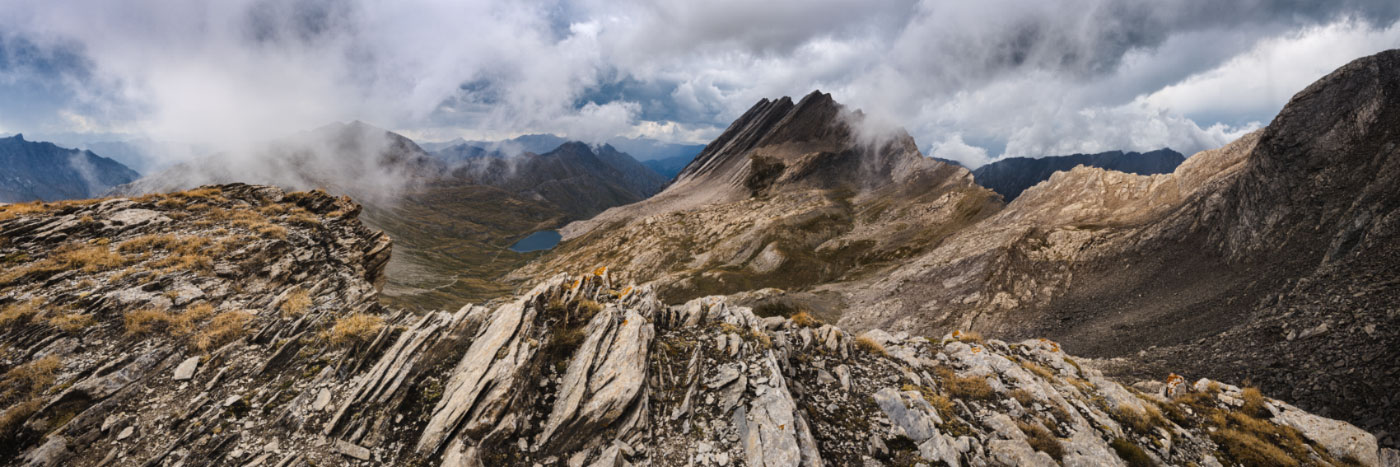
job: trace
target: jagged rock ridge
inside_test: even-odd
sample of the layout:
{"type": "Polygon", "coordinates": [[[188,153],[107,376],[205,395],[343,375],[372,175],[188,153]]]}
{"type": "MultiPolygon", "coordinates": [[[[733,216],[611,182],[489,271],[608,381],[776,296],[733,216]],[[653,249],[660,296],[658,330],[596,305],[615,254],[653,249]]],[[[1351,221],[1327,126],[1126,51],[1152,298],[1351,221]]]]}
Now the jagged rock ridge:
{"type": "Polygon", "coordinates": [[[854,128],[862,116],[835,103],[828,94],[814,92],[795,104],[788,98],[758,103],[715,140],[660,194],[641,202],[610,209],[591,219],[572,223],[562,229],[566,242],[540,261],[515,272],[511,277],[532,280],[551,275],[553,271],[582,269],[608,263],[657,283],[660,295],[670,303],[715,293],[732,293],[770,287],[792,287],[863,275],[937,245],[946,235],[997,210],[995,194],[974,184],[967,170],[922,157],[909,136],[902,133],[876,143],[861,142],[854,128]]]}

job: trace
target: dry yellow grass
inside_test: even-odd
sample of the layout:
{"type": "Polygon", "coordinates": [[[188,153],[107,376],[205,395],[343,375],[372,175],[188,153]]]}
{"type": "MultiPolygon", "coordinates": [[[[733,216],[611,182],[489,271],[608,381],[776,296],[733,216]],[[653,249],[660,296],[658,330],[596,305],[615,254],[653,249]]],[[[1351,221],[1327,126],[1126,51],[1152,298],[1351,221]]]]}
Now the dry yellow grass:
{"type": "Polygon", "coordinates": [[[290,206],[285,204],[278,204],[269,204],[258,208],[258,212],[265,216],[273,217],[274,216],[279,216],[285,214],[292,209],[290,206]]]}
{"type": "Polygon", "coordinates": [[[788,318],[796,325],[802,327],[820,327],[823,323],[805,311],[799,311],[788,318]]]}
{"type": "Polygon", "coordinates": [[[95,273],[112,269],[126,264],[129,259],[107,247],[106,239],[98,239],[91,245],[71,244],[59,248],[47,258],[11,268],[0,274],[0,284],[10,284],[31,275],[44,276],[72,270],[80,270],[87,273],[95,273]]]}
{"type": "Polygon", "coordinates": [[[924,400],[930,404],[944,419],[951,419],[955,414],[955,406],[949,398],[936,392],[932,389],[925,386],[918,386],[907,384],[902,386],[901,390],[906,391],[916,391],[920,393],[924,400]]]}
{"type": "Polygon", "coordinates": [[[170,324],[172,320],[171,314],[167,311],[156,309],[147,308],[130,311],[123,316],[124,328],[129,335],[144,335],[164,328],[170,324]]]}
{"type": "Polygon", "coordinates": [[[958,376],[952,369],[945,367],[938,367],[935,372],[946,390],[953,396],[964,399],[981,400],[990,400],[994,398],[996,393],[987,382],[985,376],[958,376]]]}
{"type": "Polygon", "coordinates": [[[187,254],[201,253],[211,242],[206,238],[195,236],[179,236],[168,234],[150,234],[136,237],[121,243],[117,251],[124,253],[137,253],[158,250],[164,250],[176,253],[187,254]]]}
{"type": "Polygon", "coordinates": [[[291,317],[300,316],[310,310],[314,303],[309,293],[305,289],[295,288],[278,307],[279,311],[285,316],[291,317]]]}
{"type": "Polygon", "coordinates": [[[83,272],[92,273],[111,269],[126,264],[126,258],[104,245],[82,247],[59,253],[57,260],[66,265],[69,269],[80,268],[83,272]]]}
{"type": "Polygon", "coordinates": [[[34,214],[46,212],[52,208],[41,201],[36,201],[32,202],[11,204],[0,206],[0,221],[8,220],[23,215],[34,214]]]}
{"type": "Polygon", "coordinates": [[[14,367],[0,377],[0,387],[3,393],[0,399],[9,399],[15,396],[33,395],[41,392],[54,382],[56,372],[61,366],[61,359],[56,355],[51,355],[14,367]]]}
{"type": "Polygon", "coordinates": [[[43,407],[45,400],[41,397],[35,396],[24,400],[9,407],[0,413],[0,441],[7,441],[14,437],[25,420],[43,407]]]}
{"type": "Polygon", "coordinates": [[[1044,452],[1057,461],[1063,460],[1064,451],[1063,447],[1058,440],[1041,424],[1018,421],[1017,424],[1018,428],[1026,435],[1028,444],[1034,449],[1038,451],[1044,452]]]}
{"type": "Polygon", "coordinates": [[[7,407],[0,414],[0,441],[10,440],[25,420],[43,406],[44,400],[41,396],[55,382],[55,374],[61,367],[61,359],[55,355],[50,355],[43,358],[19,365],[0,376],[0,407],[7,407]]]}
{"type": "Polygon", "coordinates": [[[980,333],[976,332],[956,330],[951,334],[953,338],[961,342],[968,343],[982,343],[984,339],[980,333]]]}
{"type": "Polygon", "coordinates": [[[5,326],[13,324],[27,324],[31,318],[39,313],[41,307],[45,300],[37,298],[26,301],[9,304],[0,310],[0,326],[5,326]]]}
{"type": "Polygon", "coordinates": [[[1029,409],[1036,401],[1030,392],[1024,389],[1015,389],[1009,394],[1011,398],[1015,400],[1024,407],[1029,409]]]}
{"type": "Polygon", "coordinates": [[[381,331],[385,325],[384,321],[380,316],[361,313],[358,313],[339,318],[332,327],[322,336],[333,345],[342,347],[356,345],[368,341],[381,331]]]}
{"type": "Polygon", "coordinates": [[[287,217],[286,222],[308,228],[319,226],[321,224],[320,219],[309,212],[298,208],[299,212],[294,212],[287,217]]]}
{"type": "Polygon", "coordinates": [[[272,224],[263,224],[253,228],[258,234],[266,238],[286,239],[287,231],[284,227],[272,224]]]}
{"type": "Polygon", "coordinates": [[[245,325],[254,318],[254,314],[244,311],[236,310],[221,313],[217,315],[202,329],[191,338],[191,345],[201,351],[205,351],[216,348],[240,338],[245,334],[245,325]]]}
{"type": "Polygon", "coordinates": [[[889,355],[882,344],[867,336],[862,335],[855,338],[854,343],[855,347],[859,349],[875,355],[885,356],[889,355]]]}
{"type": "Polygon", "coordinates": [[[195,189],[178,192],[170,193],[170,196],[192,199],[199,199],[210,200],[216,202],[227,202],[221,197],[222,191],[220,187],[203,187],[195,189]]]}
{"type": "Polygon", "coordinates": [[[149,334],[158,331],[164,331],[175,336],[187,336],[195,331],[199,322],[211,316],[213,312],[213,307],[206,303],[199,303],[191,306],[180,312],[150,308],[130,311],[124,317],[124,326],[128,334],[135,335],[149,334]]]}
{"type": "Polygon", "coordinates": [[[200,253],[193,254],[172,254],[166,257],[148,264],[151,268],[158,268],[163,270],[163,272],[169,272],[179,270],[185,270],[200,273],[207,273],[213,270],[213,258],[207,255],[200,253]]]}
{"type": "Polygon", "coordinates": [[[1254,387],[1247,387],[1242,390],[1243,404],[1240,411],[1247,415],[1257,417],[1262,415],[1265,411],[1265,399],[1260,390],[1254,387]]]}
{"type": "Polygon", "coordinates": [[[56,328],[69,333],[74,333],[87,328],[95,323],[95,319],[91,315],[79,312],[60,312],[54,314],[48,318],[48,323],[56,328]]]}

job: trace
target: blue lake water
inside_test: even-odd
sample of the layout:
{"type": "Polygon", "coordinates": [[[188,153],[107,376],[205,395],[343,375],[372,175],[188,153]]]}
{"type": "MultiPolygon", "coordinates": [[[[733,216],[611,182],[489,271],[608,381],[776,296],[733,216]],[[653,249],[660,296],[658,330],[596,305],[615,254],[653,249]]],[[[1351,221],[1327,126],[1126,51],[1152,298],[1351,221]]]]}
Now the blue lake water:
{"type": "Polygon", "coordinates": [[[561,234],[554,230],[544,230],[533,233],[509,247],[510,250],[523,253],[550,249],[557,245],[561,240],[561,234]]]}

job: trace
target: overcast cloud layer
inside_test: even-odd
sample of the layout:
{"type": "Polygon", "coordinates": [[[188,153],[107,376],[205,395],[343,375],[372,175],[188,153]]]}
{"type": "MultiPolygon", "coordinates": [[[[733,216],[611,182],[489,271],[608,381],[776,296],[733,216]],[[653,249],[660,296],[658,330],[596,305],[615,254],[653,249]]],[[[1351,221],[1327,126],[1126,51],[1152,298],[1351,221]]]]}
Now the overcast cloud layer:
{"type": "Polygon", "coordinates": [[[1268,122],[1294,92],[1349,60],[1400,45],[1400,1],[1066,0],[913,1],[907,0],[704,1],[682,0],[477,1],[271,0],[4,0],[0,12],[0,134],[23,132],[72,141],[138,138],[218,145],[268,139],[336,121],[362,119],[423,140],[498,138],[540,131],[593,141],[619,135],[703,143],[759,99],[822,90],[882,121],[905,127],[930,154],[978,165],[1000,157],[1172,147],[1187,154],[1216,146],[1268,122]]]}

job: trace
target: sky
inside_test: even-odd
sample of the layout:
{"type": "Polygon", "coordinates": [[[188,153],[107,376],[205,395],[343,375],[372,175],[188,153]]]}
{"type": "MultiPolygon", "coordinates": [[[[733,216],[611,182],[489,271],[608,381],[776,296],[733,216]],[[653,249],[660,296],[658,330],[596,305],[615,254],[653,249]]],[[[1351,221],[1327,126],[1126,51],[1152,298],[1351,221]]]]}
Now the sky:
{"type": "Polygon", "coordinates": [[[715,0],[441,1],[417,0],[0,0],[0,132],[72,143],[138,139],[220,146],[287,135],[336,121],[363,120],[422,141],[505,138],[528,133],[553,133],[590,142],[621,136],[704,143],[761,98],[799,97],[817,88],[871,117],[867,121],[907,130],[927,153],[976,166],[999,158],[1170,147],[1187,154],[1216,147],[1267,123],[1295,92],[1349,60],[1400,46],[1400,1],[1198,0],[984,0],[979,2],[916,0],[715,0]]]}

